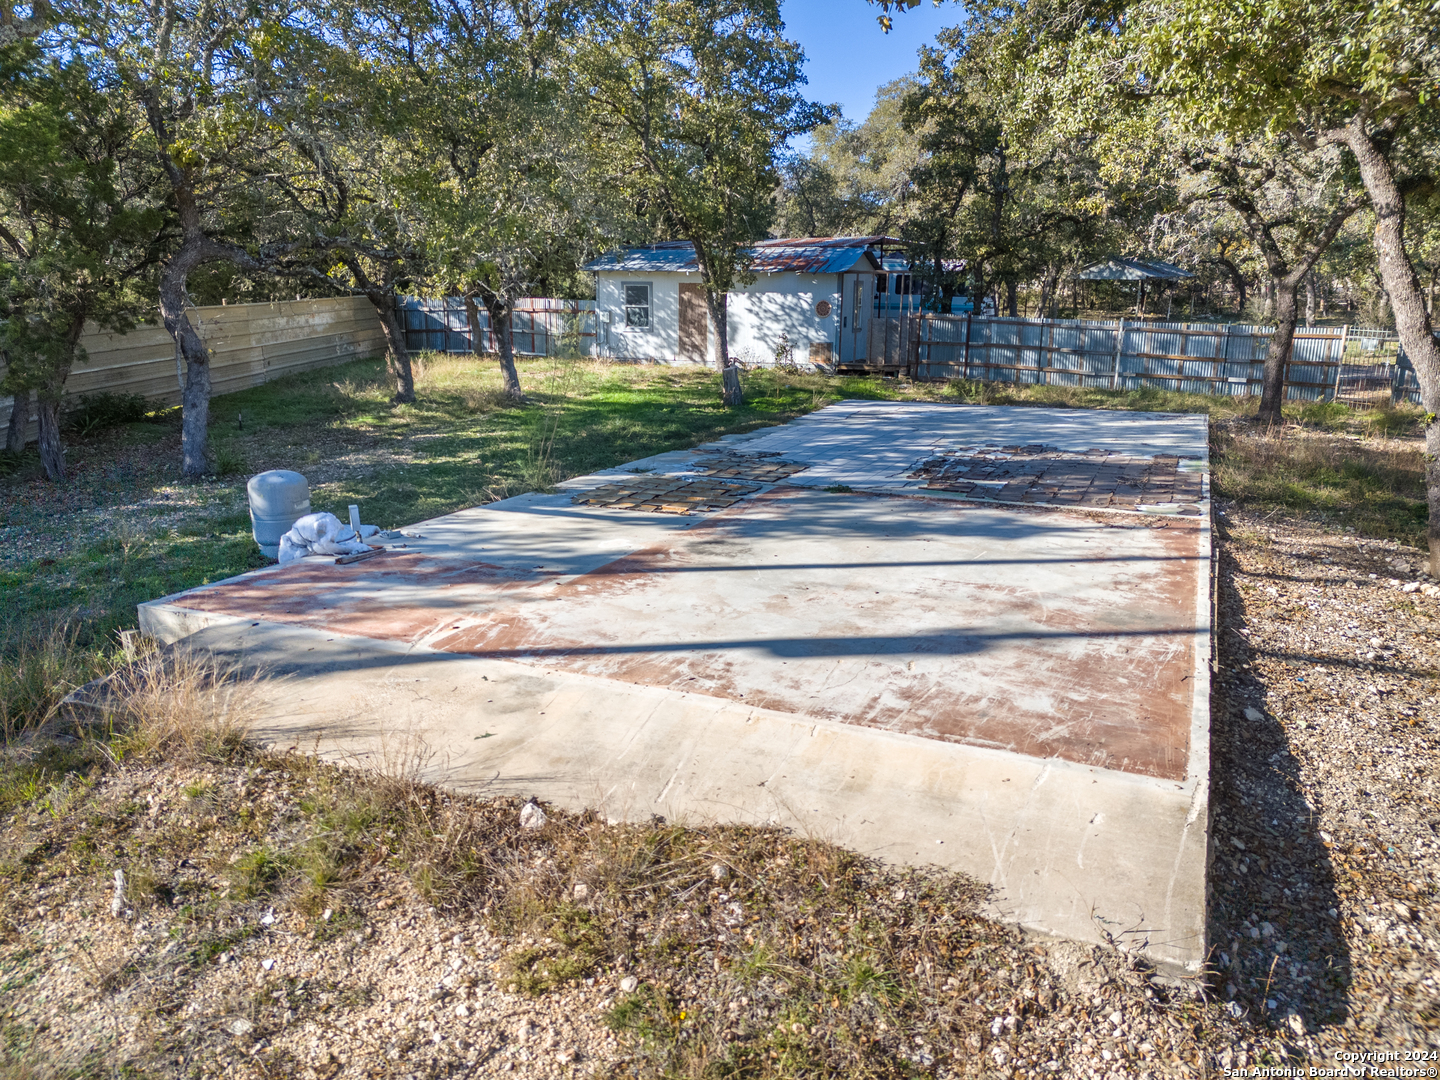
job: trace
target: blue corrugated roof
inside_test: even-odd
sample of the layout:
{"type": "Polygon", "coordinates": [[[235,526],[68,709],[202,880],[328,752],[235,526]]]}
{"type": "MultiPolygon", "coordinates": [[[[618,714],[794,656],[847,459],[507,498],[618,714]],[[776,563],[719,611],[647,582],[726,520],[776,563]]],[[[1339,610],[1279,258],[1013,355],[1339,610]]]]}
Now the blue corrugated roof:
{"type": "Polygon", "coordinates": [[[1081,280],[1124,280],[1129,281],[1152,280],[1178,280],[1195,276],[1170,263],[1155,259],[1126,257],[1113,257],[1084,268],[1075,276],[1081,280]]]}
{"type": "MultiPolygon", "coordinates": [[[[798,272],[803,273],[841,273],[852,269],[862,260],[868,258],[871,268],[877,268],[884,248],[899,245],[903,242],[887,236],[859,236],[776,239],[758,242],[752,250],[752,269],[758,273],[798,272]]],[[[608,254],[587,264],[584,269],[594,272],[603,271],[632,273],[661,272],[697,273],[699,268],[692,245],[687,241],[672,241],[608,254]]]]}

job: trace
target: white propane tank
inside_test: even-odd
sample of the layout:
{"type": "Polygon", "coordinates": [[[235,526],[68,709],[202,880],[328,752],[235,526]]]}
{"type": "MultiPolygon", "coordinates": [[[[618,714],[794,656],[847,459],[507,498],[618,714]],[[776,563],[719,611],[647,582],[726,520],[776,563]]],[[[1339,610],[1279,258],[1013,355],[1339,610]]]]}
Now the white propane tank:
{"type": "Polygon", "coordinates": [[[279,543],[281,538],[293,525],[297,519],[311,512],[310,493],[306,478],[298,473],[286,470],[272,470],[254,476],[248,481],[247,488],[254,537],[262,552],[270,559],[278,559],[279,543]]]}

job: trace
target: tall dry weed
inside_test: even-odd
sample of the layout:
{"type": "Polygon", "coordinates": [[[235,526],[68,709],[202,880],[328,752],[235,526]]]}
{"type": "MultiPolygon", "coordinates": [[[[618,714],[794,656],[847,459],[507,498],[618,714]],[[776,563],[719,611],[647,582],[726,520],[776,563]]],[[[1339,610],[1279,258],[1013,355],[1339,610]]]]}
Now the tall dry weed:
{"type": "Polygon", "coordinates": [[[258,709],[261,677],[206,655],[174,650],[156,651],[112,677],[101,703],[113,733],[111,748],[117,758],[135,754],[188,760],[231,761],[244,754],[258,709]]]}
{"type": "Polygon", "coordinates": [[[21,628],[9,624],[0,630],[0,732],[6,743],[44,724],[53,718],[62,699],[80,686],[105,674],[112,665],[103,653],[81,647],[78,642],[79,629],[75,623],[61,621],[38,631],[33,623],[21,628]]]}

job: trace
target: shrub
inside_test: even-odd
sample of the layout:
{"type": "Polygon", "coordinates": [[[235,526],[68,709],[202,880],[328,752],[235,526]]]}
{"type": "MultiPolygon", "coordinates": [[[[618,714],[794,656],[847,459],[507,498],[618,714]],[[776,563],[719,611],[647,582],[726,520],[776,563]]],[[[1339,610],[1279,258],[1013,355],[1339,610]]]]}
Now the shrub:
{"type": "Polygon", "coordinates": [[[65,419],[66,427],[75,434],[84,435],[123,424],[145,420],[150,410],[149,402],[140,394],[118,394],[107,392],[101,392],[93,395],[82,395],[75,404],[68,409],[65,419]]]}

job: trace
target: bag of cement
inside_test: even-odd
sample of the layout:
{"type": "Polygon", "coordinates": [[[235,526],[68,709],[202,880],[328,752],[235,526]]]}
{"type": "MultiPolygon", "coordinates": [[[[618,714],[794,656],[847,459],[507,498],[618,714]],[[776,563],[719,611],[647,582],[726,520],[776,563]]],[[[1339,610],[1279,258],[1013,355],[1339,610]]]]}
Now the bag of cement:
{"type": "MultiPolygon", "coordinates": [[[[328,513],[313,513],[299,518],[288,532],[281,537],[279,548],[279,563],[283,565],[309,554],[334,555],[358,554],[371,549],[349,525],[342,523],[335,515],[328,513]]],[[[374,527],[361,526],[362,534],[369,530],[372,535],[376,531],[374,527]]]]}

